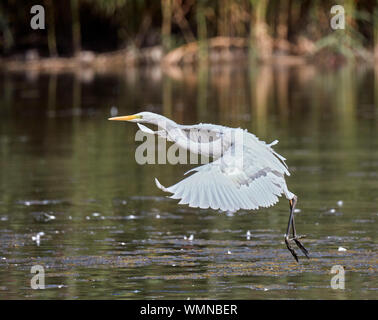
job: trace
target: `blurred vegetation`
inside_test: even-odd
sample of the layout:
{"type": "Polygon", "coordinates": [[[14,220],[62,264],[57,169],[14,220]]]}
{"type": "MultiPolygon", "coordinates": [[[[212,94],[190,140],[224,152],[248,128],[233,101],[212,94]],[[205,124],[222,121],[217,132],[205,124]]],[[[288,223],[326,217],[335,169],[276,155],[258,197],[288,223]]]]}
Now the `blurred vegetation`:
{"type": "Polygon", "coordinates": [[[53,0],[27,1],[8,0],[0,3],[0,53],[5,56],[23,53],[30,49],[37,49],[40,56],[72,56],[83,50],[98,52],[112,51],[127,48],[138,49],[161,45],[165,53],[187,43],[198,41],[200,54],[207,51],[206,40],[215,37],[239,37],[248,39],[250,55],[264,58],[273,54],[305,54],[320,51],[324,48],[347,58],[358,56],[364,58],[367,52],[378,52],[378,0],[357,1],[351,0],[337,1],[345,7],[346,21],[346,30],[332,30],[330,26],[331,15],[330,10],[335,3],[328,0],[284,0],[280,1],[268,0],[135,0],[53,0]],[[30,25],[30,8],[36,4],[42,4],[46,12],[46,30],[31,30],[30,25]]]}

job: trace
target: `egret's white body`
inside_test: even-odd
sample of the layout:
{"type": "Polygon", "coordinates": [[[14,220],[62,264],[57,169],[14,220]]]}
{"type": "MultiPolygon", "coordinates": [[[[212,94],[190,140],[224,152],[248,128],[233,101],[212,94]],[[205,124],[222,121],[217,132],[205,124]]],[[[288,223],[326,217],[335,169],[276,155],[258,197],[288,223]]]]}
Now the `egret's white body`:
{"type": "Polygon", "coordinates": [[[156,186],[165,192],[171,193],[171,198],[180,200],[179,204],[186,204],[191,207],[204,209],[209,208],[225,211],[236,211],[240,209],[253,210],[263,207],[270,207],[278,202],[278,197],[284,194],[290,203],[291,212],[288,229],[285,240],[293,256],[298,260],[295,253],[288,243],[288,236],[290,225],[293,225],[293,238],[307,257],[307,251],[303,246],[298,244],[299,241],[295,234],[294,219],[293,214],[296,201],[296,196],[288,190],[285,179],[285,175],[290,176],[284,157],[280,155],[271,147],[279,142],[277,140],[269,144],[258,139],[254,134],[239,128],[231,128],[214,124],[181,125],[163,116],[149,112],[142,112],[132,116],[116,117],[109,119],[116,120],[136,122],[143,132],[157,135],[175,143],[180,147],[187,149],[192,153],[204,155],[213,158],[213,162],[202,165],[191,170],[185,174],[191,173],[188,177],[169,187],[165,187],[155,178],[156,186]],[[158,126],[158,130],[154,131],[141,124],[141,122],[158,126]]]}
{"type": "MultiPolygon", "coordinates": [[[[190,151],[194,153],[207,155],[213,157],[214,161],[195,168],[187,172],[192,174],[174,185],[166,188],[155,178],[156,185],[163,191],[172,193],[171,198],[180,200],[179,204],[186,204],[192,207],[205,209],[210,208],[225,211],[236,211],[240,209],[253,210],[274,205],[278,201],[278,197],[283,194],[290,200],[295,195],[289,191],[286,184],[284,175],[290,175],[285,163],[285,159],[274,151],[272,147],[259,139],[254,135],[244,130],[206,124],[193,125],[189,127],[176,124],[175,128],[167,128],[166,132],[168,139],[177,143],[180,147],[193,146],[190,151]],[[201,146],[200,137],[210,134],[217,138],[201,146]],[[235,137],[233,144],[230,138],[221,138],[226,136],[235,137]],[[237,153],[237,148],[234,143],[242,143],[237,153]],[[198,130],[198,135],[189,133],[198,130]]],[[[143,131],[143,126],[139,125],[143,131]]]]}

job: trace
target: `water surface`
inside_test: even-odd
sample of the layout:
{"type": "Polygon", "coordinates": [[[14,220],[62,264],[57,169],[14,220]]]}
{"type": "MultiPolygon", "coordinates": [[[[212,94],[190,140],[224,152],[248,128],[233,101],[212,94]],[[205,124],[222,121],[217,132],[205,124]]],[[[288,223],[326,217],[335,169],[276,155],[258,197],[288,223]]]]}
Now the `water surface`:
{"type": "Polygon", "coordinates": [[[159,69],[127,70],[118,74],[97,74],[87,70],[73,74],[0,74],[0,299],[68,299],[204,299],[377,299],[377,282],[378,156],[378,81],[374,70],[348,69],[333,71],[318,70],[310,66],[300,67],[240,66],[193,70],[174,69],[163,72],[159,69]],[[229,214],[177,205],[177,201],[168,199],[153,183],[156,176],[165,186],[178,182],[191,165],[138,165],[134,158],[136,125],[129,123],[115,123],[106,120],[112,114],[130,114],[144,110],[161,113],[180,123],[189,124],[207,122],[246,128],[267,142],[280,139],[275,149],[287,158],[292,175],[287,179],[289,187],[299,198],[296,220],[298,233],[307,235],[303,242],[310,252],[311,261],[300,255],[300,264],[295,263],[283,241],[289,213],[287,200],[283,199],[273,208],[229,214]],[[33,290],[30,286],[32,265],[42,265],[46,272],[46,290],[33,290]],[[330,285],[334,264],[345,268],[345,290],[333,290],[330,285]],[[31,239],[43,231],[39,242],[31,239]]]}

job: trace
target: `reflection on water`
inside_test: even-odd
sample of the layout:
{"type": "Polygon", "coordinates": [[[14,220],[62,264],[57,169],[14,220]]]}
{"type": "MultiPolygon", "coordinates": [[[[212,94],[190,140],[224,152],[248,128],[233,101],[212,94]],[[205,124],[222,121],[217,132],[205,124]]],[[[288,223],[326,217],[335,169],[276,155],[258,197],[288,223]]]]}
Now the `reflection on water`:
{"type": "Polygon", "coordinates": [[[378,287],[374,281],[378,263],[376,230],[378,215],[378,151],[377,128],[378,80],[374,70],[342,69],[338,71],[320,71],[312,67],[240,66],[236,68],[171,69],[163,73],[160,69],[128,70],[119,74],[97,74],[87,71],[76,74],[0,74],[0,83],[0,298],[302,298],[375,298],[378,287]],[[284,199],[275,207],[254,212],[241,211],[233,215],[179,206],[176,201],[165,198],[152,181],[156,176],[163,184],[170,185],[179,180],[189,166],[156,165],[138,166],[134,160],[136,127],[132,124],[117,124],[107,121],[111,111],[123,115],[145,110],[161,113],[185,124],[207,122],[246,128],[268,142],[278,139],[277,151],[285,156],[293,174],[288,180],[290,189],[299,196],[297,226],[299,233],[308,235],[304,242],[313,258],[295,263],[283,242],[288,215],[288,203],[284,199]],[[46,291],[30,289],[30,267],[37,264],[46,269],[46,291]],[[342,265],[346,271],[345,290],[331,290],[330,285],[332,265],[342,265]],[[348,250],[338,252],[339,246],[348,250]],[[39,245],[34,237],[39,234],[39,245]]]}

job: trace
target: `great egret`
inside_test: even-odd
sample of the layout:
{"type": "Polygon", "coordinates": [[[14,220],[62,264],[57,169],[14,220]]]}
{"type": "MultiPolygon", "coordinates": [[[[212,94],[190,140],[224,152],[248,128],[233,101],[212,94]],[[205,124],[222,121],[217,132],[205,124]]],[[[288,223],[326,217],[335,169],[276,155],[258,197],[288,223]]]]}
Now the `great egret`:
{"type": "Polygon", "coordinates": [[[156,186],[162,190],[173,194],[170,198],[182,200],[178,204],[187,204],[192,207],[219,209],[223,211],[236,211],[240,209],[253,210],[263,207],[269,207],[278,202],[278,197],[284,194],[289,201],[290,213],[285,239],[286,246],[298,263],[298,257],[290,243],[292,239],[308,259],[309,253],[298,239],[302,238],[296,234],[294,218],[294,212],[297,201],[297,196],[288,190],[284,175],[290,175],[284,157],[275,152],[272,148],[278,141],[267,144],[246,130],[210,124],[180,125],[161,115],[150,112],[141,112],[134,115],[108,118],[112,120],[135,122],[143,132],[157,135],[175,143],[180,147],[197,154],[202,154],[214,158],[213,162],[202,165],[189,171],[195,173],[172,186],[166,188],[155,178],[156,186]],[[140,123],[149,124],[158,126],[158,131],[153,131],[140,123]],[[288,236],[292,230],[292,238],[288,236]]]}

